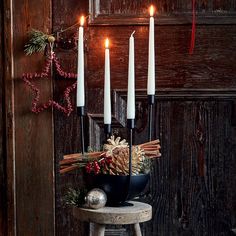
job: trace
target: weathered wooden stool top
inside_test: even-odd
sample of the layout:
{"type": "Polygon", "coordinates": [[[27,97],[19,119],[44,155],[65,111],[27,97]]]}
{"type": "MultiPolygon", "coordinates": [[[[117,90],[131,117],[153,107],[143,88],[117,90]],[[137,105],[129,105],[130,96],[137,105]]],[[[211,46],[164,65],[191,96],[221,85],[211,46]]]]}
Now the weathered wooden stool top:
{"type": "Polygon", "coordinates": [[[81,221],[86,221],[95,223],[100,224],[117,224],[115,225],[122,224],[134,224],[144,222],[150,220],[152,217],[152,209],[151,205],[145,203],[133,201],[128,202],[133,204],[133,206],[110,207],[106,207],[98,209],[79,208],[75,207],[73,209],[73,213],[74,217],[81,221]]]}

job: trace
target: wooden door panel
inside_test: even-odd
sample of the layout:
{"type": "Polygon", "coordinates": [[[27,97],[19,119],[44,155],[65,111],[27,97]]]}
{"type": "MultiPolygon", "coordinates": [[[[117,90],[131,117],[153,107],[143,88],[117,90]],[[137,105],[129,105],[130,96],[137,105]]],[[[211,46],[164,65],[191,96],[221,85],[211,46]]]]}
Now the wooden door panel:
{"type": "Polygon", "coordinates": [[[161,101],[160,98],[156,116],[157,114],[160,118],[160,124],[157,132],[160,136],[162,147],[162,157],[154,167],[152,174],[151,185],[152,197],[151,202],[154,207],[154,213],[151,232],[147,223],[145,231],[148,235],[213,235],[230,235],[232,225],[235,220],[235,196],[236,192],[231,190],[235,180],[235,166],[236,141],[234,136],[235,128],[231,124],[232,102],[223,100],[218,101],[205,99],[189,100],[161,101]],[[228,114],[227,118],[224,114],[228,114]]]}
{"type": "MultiPolygon", "coordinates": [[[[156,11],[156,24],[166,24],[168,25],[175,24],[173,25],[190,23],[192,19],[192,0],[185,0],[187,1],[179,0],[172,0],[168,1],[164,0],[148,1],[133,0],[133,1],[124,0],[120,1],[121,0],[110,1],[102,0],[100,1],[90,0],[90,24],[101,25],[106,25],[110,24],[119,25],[119,24],[124,25],[140,25],[148,23],[148,18],[149,14],[148,9],[151,4],[155,5],[156,11]]],[[[197,23],[206,24],[224,24],[235,23],[236,5],[235,0],[227,1],[222,0],[218,1],[211,0],[207,1],[201,0],[203,1],[196,1],[197,23]]]]}
{"type": "MultiPolygon", "coordinates": [[[[117,0],[111,1],[101,0],[99,1],[91,1],[91,8],[95,13],[97,15],[101,14],[102,15],[133,15],[137,16],[141,15],[146,14],[148,8],[152,3],[156,7],[159,13],[163,14],[192,12],[192,1],[190,0],[182,1],[184,0],[168,0],[170,1],[162,0],[156,0],[152,1],[148,0],[141,0],[143,1],[137,0],[132,1],[126,0],[117,0]]],[[[199,12],[204,11],[202,12],[222,11],[236,11],[236,6],[235,1],[231,0],[232,1],[226,1],[222,0],[218,1],[210,0],[206,1],[202,0],[196,2],[196,7],[199,12]]]]}
{"type": "MultiPolygon", "coordinates": [[[[149,185],[146,191],[146,196],[142,199],[153,206],[153,220],[142,225],[143,235],[218,235],[230,235],[236,217],[235,212],[236,203],[235,199],[236,191],[232,189],[236,179],[235,171],[236,167],[234,159],[236,150],[235,126],[232,125],[234,120],[233,109],[235,101],[235,95],[218,92],[196,91],[190,95],[187,91],[160,91],[158,95],[155,109],[154,138],[160,138],[162,149],[162,157],[154,162],[149,185]]],[[[114,91],[113,100],[113,131],[122,137],[127,138],[125,124],[126,90],[114,91]]],[[[147,120],[147,101],[145,91],[139,91],[136,96],[137,114],[142,113],[142,117],[138,116],[134,139],[136,144],[147,141],[147,122],[142,122],[147,120]]],[[[96,113],[89,113],[89,145],[96,150],[104,142],[102,109],[96,113]]],[[[101,91],[91,89],[90,93],[97,97],[101,91]]],[[[98,105],[91,98],[90,109],[98,105]]]]}
{"type": "MultiPolygon", "coordinates": [[[[4,40],[3,35],[4,31],[2,25],[3,27],[3,19],[1,16],[0,20],[0,24],[1,26],[0,31],[1,35],[0,40],[0,89],[0,140],[0,235],[2,235],[6,234],[7,223],[6,220],[7,207],[6,204],[7,201],[6,196],[6,186],[7,182],[6,177],[6,168],[5,163],[6,163],[5,142],[5,119],[4,114],[5,116],[4,107],[5,99],[3,99],[4,97],[4,90],[3,88],[5,87],[4,82],[4,65],[3,52],[4,52],[3,48],[4,40]]],[[[4,10],[2,6],[0,6],[0,12],[2,16],[4,14],[4,10]]]]}
{"type": "MultiPolygon", "coordinates": [[[[221,234],[226,236],[235,225],[235,191],[231,189],[235,179],[235,166],[234,162],[235,148],[235,114],[234,109],[236,84],[234,63],[236,58],[234,51],[235,46],[236,26],[224,24],[233,22],[235,7],[233,2],[217,1],[198,1],[198,14],[206,8],[206,14],[211,15],[211,8],[216,10],[209,21],[200,20],[196,33],[196,47],[193,55],[188,55],[191,33],[191,25],[182,20],[173,16],[173,9],[185,16],[191,9],[190,1],[157,1],[161,10],[160,18],[156,17],[155,35],[156,43],[156,83],[157,101],[155,109],[154,137],[161,139],[163,158],[154,162],[149,185],[146,191],[147,195],[143,200],[153,205],[153,220],[142,225],[143,235],[201,235],[206,234],[211,236],[221,234]],[[214,21],[213,15],[221,8],[225,9],[225,18],[217,17],[218,21],[214,21]],[[219,22],[223,23],[219,25],[211,25],[219,22]]],[[[89,23],[85,26],[86,102],[86,144],[96,149],[104,142],[103,123],[104,41],[107,36],[110,40],[111,72],[113,126],[113,133],[127,139],[126,118],[126,99],[128,60],[128,38],[135,29],[136,90],[137,129],[135,131],[135,143],[140,143],[147,140],[147,102],[146,95],[148,36],[148,17],[144,13],[147,1],[113,1],[113,7],[106,1],[86,1],[78,2],[74,1],[54,1],[53,26],[55,30],[69,26],[75,22],[81,13],[86,14],[91,13],[89,23]],[[121,4],[127,3],[122,9],[121,4]]],[[[85,235],[88,231],[87,225],[76,221],[72,217],[69,210],[64,209],[61,199],[67,188],[83,186],[82,176],[79,171],[62,177],[58,173],[58,163],[64,154],[73,153],[81,151],[79,138],[80,132],[79,121],[75,111],[69,118],[56,111],[54,112],[56,173],[56,217],[57,235],[85,235]]],[[[77,54],[76,47],[68,50],[59,47],[55,50],[65,70],[76,72],[77,54]]],[[[55,75],[54,96],[58,100],[65,88],[74,80],[64,80],[55,75]]],[[[65,37],[74,35],[76,30],[68,33],[65,37]]],[[[187,15],[188,23],[191,23],[191,15],[187,15]]],[[[130,233],[129,226],[126,230],[130,233]]],[[[75,93],[72,100],[75,101],[75,93]]]]}
{"type": "MultiPolygon", "coordinates": [[[[190,43],[191,26],[174,26],[156,26],[155,30],[156,70],[156,75],[157,93],[159,88],[207,88],[211,89],[218,88],[232,88],[236,86],[235,78],[236,70],[234,63],[236,60],[236,54],[232,53],[236,45],[236,40],[232,41],[236,34],[236,25],[214,26],[198,26],[196,33],[196,43],[195,50],[193,55],[189,55],[188,51],[190,43]]],[[[111,85],[113,89],[127,89],[128,76],[128,41],[131,33],[135,30],[135,55],[136,81],[136,89],[146,89],[147,79],[148,47],[148,26],[120,26],[92,27],[87,28],[86,40],[87,50],[87,81],[88,87],[103,87],[104,73],[104,42],[106,37],[110,38],[111,45],[110,50],[111,72],[111,85]]]]}
{"type": "MultiPolygon", "coordinates": [[[[33,96],[28,88],[21,79],[22,74],[28,72],[40,72],[43,65],[44,59],[44,55],[40,54],[28,57],[24,54],[24,45],[27,40],[27,33],[31,28],[35,28],[47,33],[51,32],[50,12],[51,14],[51,2],[46,0],[38,1],[12,1],[13,6],[13,25],[9,26],[13,29],[13,52],[11,60],[14,64],[12,75],[13,84],[11,97],[9,96],[7,100],[13,99],[13,135],[13,151],[12,155],[13,163],[13,176],[15,183],[16,213],[16,231],[17,235],[53,235],[55,230],[54,219],[54,193],[54,162],[52,113],[49,111],[36,115],[30,111],[33,96]]],[[[51,80],[40,79],[40,97],[41,101],[47,101],[52,95],[52,85],[51,80]]]]}
{"type": "MultiPolygon", "coordinates": [[[[80,145],[80,130],[79,121],[75,111],[68,117],[64,114],[55,110],[54,113],[54,127],[55,160],[55,179],[56,193],[55,197],[56,209],[55,219],[56,229],[56,235],[60,236],[69,235],[88,235],[88,225],[74,219],[70,210],[65,206],[64,197],[69,188],[71,187],[75,188],[83,186],[83,181],[81,173],[77,172],[67,175],[59,175],[59,162],[63,157],[66,154],[79,152],[81,150],[80,145]]],[[[88,15],[88,1],[79,1],[75,0],[69,1],[64,0],[62,1],[54,1],[53,8],[53,31],[60,31],[60,29],[64,29],[78,22],[80,14],[88,15]]],[[[60,46],[56,48],[56,53],[64,71],[72,72],[76,73],[77,59],[77,52],[76,45],[71,49],[66,49],[60,46]]],[[[63,79],[56,73],[54,73],[54,98],[63,104],[62,95],[66,87],[74,83],[74,79],[63,79]]],[[[76,37],[76,27],[70,31],[60,34],[59,38],[61,41],[76,37]]],[[[75,93],[72,93],[73,108],[75,105],[75,93]]]]}
{"type": "MultiPolygon", "coordinates": [[[[62,198],[68,187],[83,186],[82,175],[79,171],[60,177],[58,164],[64,154],[77,152],[81,149],[79,137],[80,131],[78,118],[75,112],[69,117],[54,110],[54,124],[50,111],[37,116],[29,112],[32,98],[20,79],[23,72],[40,71],[44,57],[39,55],[27,58],[23,53],[27,32],[32,27],[47,33],[65,28],[77,22],[80,14],[90,15],[85,30],[86,100],[87,118],[86,146],[90,145],[98,148],[104,140],[103,127],[103,103],[104,37],[109,37],[111,41],[111,79],[113,99],[113,131],[126,139],[126,99],[129,35],[135,30],[136,75],[137,97],[136,103],[137,115],[137,128],[135,132],[135,143],[140,143],[147,140],[147,108],[146,91],[148,35],[148,16],[147,7],[151,1],[103,1],[72,0],[50,1],[16,1],[6,0],[1,6],[2,17],[0,23],[4,32],[1,37],[1,54],[4,59],[0,61],[1,73],[0,90],[1,106],[0,130],[6,133],[7,141],[4,135],[0,136],[0,179],[1,205],[8,203],[0,213],[0,226],[10,235],[16,233],[20,235],[88,235],[88,225],[74,220],[69,209],[64,208],[62,198]],[[54,213],[56,203],[56,218],[54,213]],[[54,203],[54,189],[56,193],[54,203]]],[[[153,2],[159,10],[159,14],[155,18],[157,103],[155,109],[154,137],[160,137],[162,146],[162,158],[154,162],[150,182],[143,200],[153,205],[153,220],[142,225],[143,235],[231,235],[230,228],[236,228],[236,202],[235,183],[236,177],[235,156],[236,151],[235,128],[236,118],[235,105],[236,71],[235,67],[236,7],[234,0],[223,0],[197,1],[197,23],[195,51],[193,55],[188,54],[191,32],[191,0],[185,1],[161,0],[153,2]]],[[[42,96],[45,100],[53,95],[59,101],[66,86],[75,80],[65,80],[54,74],[54,90],[50,81],[42,83],[42,96]]],[[[55,49],[64,70],[76,72],[77,53],[76,46],[68,50],[59,46],[55,49]]],[[[63,38],[75,37],[76,28],[69,32],[59,35],[63,38]]]]}

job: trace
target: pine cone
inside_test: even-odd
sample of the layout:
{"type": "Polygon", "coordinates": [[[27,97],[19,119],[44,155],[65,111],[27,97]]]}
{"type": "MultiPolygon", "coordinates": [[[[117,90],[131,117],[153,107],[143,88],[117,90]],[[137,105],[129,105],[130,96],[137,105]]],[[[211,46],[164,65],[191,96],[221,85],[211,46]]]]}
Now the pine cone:
{"type": "MultiPolygon", "coordinates": [[[[106,155],[112,157],[112,161],[109,166],[105,167],[107,168],[105,169],[109,171],[109,174],[116,175],[128,175],[129,173],[129,149],[128,144],[125,139],[124,139],[120,141],[120,137],[115,138],[112,135],[111,139],[108,139],[108,144],[104,144],[104,148],[106,152],[106,155]]],[[[134,146],[132,150],[132,175],[139,174],[142,169],[143,165],[144,157],[144,152],[140,147],[136,146],[134,146]]]]}

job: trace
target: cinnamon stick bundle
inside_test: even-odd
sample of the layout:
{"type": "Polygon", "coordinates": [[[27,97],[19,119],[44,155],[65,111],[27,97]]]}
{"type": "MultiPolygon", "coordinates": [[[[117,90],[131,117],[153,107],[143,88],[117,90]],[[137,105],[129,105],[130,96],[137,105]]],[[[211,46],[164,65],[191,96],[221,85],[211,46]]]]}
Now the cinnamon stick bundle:
{"type": "MultiPolygon", "coordinates": [[[[85,166],[88,162],[96,160],[96,159],[100,159],[103,155],[107,155],[105,151],[102,151],[98,152],[93,152],[87,153],[84,155],[81,153],[79,153],[64,155],[63,160],[60,161],[60,172],[61,174],[66,173],[73,170],[78,169],[85,166]]],[[[161,148],[159,139],[152,141],[137,145],[135,145],[142,149],[144,153],[147,158],[157,158],[161,156],[160,149],[161,148]]]]}

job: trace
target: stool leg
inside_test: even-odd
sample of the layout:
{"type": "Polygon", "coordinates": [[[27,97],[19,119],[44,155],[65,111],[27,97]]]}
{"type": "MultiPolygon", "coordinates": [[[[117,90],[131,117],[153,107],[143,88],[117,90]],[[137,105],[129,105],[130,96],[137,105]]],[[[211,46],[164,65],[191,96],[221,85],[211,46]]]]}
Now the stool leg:
{"type": "Polygon", "coordinates": [[[142,236],[140,227],[139,223],[137,223],[133,225],[134,229],[134,235],[137,236],[142,236]]]}
{"type": "Polygon", "coordinates": [[[105,232],[105,225],[101,224],[94,223],[94,230],[92,235],[95,236],[104,236],[105,232]]]}

